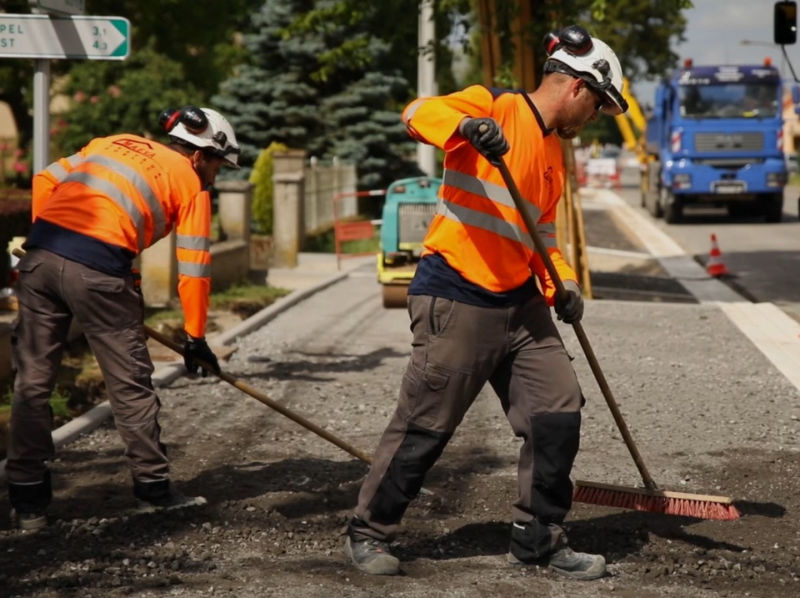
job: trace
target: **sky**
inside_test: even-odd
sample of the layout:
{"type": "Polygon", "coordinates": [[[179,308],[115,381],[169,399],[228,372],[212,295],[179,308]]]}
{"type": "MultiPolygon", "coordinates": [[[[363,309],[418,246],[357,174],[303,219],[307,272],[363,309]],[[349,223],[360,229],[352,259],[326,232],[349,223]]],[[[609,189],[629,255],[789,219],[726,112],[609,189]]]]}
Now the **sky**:
{"type": "MultiPolygon", "coordinates": [[[[792,74],[789,65],[783,57],[780,46],[773,44],[773,16],[775,0],[693,0],[694,8],[683,11],[687,19],[687,25],[684,36],[687,40],[681,44],[673,43],[672,50],[681,57],[679,64],[690,57],[695,65],[727,64],[761,64],[768,55],[773,65],[779,68],[785,79],[792,79],[792,74]]],[[[634,83],[633,91],[640,104],[652,104],[656,83],[634,83]]],[[[785,47],[789,58],[796,73],[800,74],[800,43],[785,47]]]]}

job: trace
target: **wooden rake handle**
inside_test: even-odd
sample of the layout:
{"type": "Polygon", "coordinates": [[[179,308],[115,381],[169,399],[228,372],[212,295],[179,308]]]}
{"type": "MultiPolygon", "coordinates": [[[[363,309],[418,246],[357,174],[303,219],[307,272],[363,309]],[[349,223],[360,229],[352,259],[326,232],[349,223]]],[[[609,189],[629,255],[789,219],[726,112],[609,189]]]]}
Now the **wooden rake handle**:
{"type": "MultiPolygon", "coordinates": [[[[574,322],[572,326],[603,395],[626,445],[637,467],[645,485],[650,490],[656,490],[657,486],[648,471],[616,402],[584,330],[580,322],[574,322]]],[[[500,156],[492,159],[499,170],[517,209],[521,215],[537,252],[543,261],[555,287],[557,295],[564,299],[567,292],[557,271],[529,213],[526,208],[525,203],[509,170],[504,159],[500,156]]]]}
{"type": "MultiPolygon", "coordinates": [[[[372,460],[370,456],[295,412],[289,409],[248,385],[221,370],[218,377],[302,426],[366,463],[371,464],[372,460]]],[[[182,347],[167,336],[144,324],[144,331],[148,336],[179,354],[183,353],[182,347]]],[[[213,371],[210,366],[201,360],[197,360],[199,364],[209,371],[213,371]]]]}

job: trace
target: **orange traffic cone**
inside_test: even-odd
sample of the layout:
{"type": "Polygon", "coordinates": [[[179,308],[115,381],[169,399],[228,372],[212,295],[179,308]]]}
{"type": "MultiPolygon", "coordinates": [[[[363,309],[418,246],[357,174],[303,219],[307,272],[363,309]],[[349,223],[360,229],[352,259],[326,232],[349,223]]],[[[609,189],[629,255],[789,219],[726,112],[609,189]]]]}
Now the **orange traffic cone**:
{"type": "Polygon", "coordinates": [[[707,263],[707,271],[710,276],[715,277],[719,277],[728,274],[728,271],[723,261],[722,262],[721,252],[718,246],[716,235],[712,233],[711,236],[711,249],[709,259],[707,263]]]}

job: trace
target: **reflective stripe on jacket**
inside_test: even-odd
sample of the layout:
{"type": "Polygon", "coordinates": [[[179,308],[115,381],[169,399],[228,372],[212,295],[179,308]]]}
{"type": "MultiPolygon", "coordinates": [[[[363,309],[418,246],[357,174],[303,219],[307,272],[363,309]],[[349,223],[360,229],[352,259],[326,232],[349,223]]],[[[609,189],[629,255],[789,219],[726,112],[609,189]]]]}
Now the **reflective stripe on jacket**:
{"type": "Polygon", "coordinates": [[[523,92],[491,89],[476,85],[450,95],[420,98],[410,103],[403,112],[403,119],[412,137],[445,150],[443,183],[439,191],[439,205],[425,237],[423,254],[438,253],[466,279],[493,292],[503,292],[519,287],[533,274],[537,277],[544,293],[551,305],[555,290],[543,262],[536,252],[521,215],[517,210],[499,172],[458,133],[458,125],[466,117],[492,117],[500,124],[511,148],[504,158],[560,276],[565,280],[576,280],[576,275],[556,247],[555,228],[556,207],[563,189],[564,169],[560,139],[551,131],[547,131],[528,95],[523,92]]]}
{"type": "Polygon", "coordinates": [[[189,158],[162,144],[139,136],[123,134],[92,140],[76,154],[56,161],[34,176],[32,194],[32,216],[69,230],[137,254],[175,229],[178,266],[178,290],[184,314],[186,333],[196,337],[204,337],[210,288],[210,235],[211,207],[209,193],[203,189],[189,158]]]}

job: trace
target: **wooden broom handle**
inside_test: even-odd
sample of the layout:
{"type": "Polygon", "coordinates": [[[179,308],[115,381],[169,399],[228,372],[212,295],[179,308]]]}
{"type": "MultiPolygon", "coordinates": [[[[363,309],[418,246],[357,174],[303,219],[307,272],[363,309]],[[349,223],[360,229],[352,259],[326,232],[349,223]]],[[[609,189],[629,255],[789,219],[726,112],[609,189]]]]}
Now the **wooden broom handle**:
{"type": "MultiPolygon", "coordinates": [[[[580,322],[574,322],[572,326],[574,330],[592,371],[627,447],[637,467],[647,489],[656,490],[657,486],[648,471],[616,402],[584,330],[580,322]]],[[[525,203],[507,166],[501,155],[496,160],[496,165],[527,228],[536,250],[543,261],[555,287],[557,295],[561,298],[566,298],[566,289],[557,271],[529,213],[526,208],[525,203]]]]}

